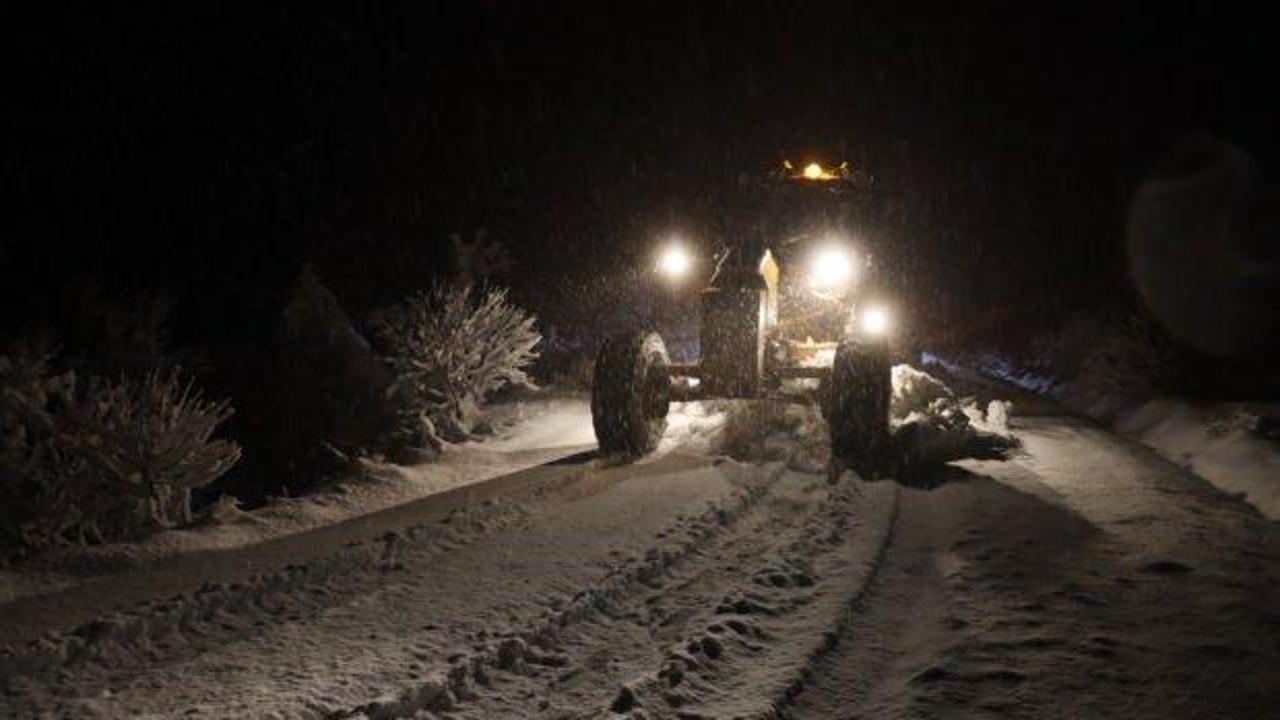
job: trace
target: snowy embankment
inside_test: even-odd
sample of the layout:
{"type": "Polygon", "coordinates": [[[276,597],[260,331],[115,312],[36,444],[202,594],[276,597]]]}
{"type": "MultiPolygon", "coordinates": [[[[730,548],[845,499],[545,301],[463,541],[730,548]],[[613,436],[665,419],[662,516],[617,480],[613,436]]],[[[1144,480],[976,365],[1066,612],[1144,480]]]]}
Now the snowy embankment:
{"type": "Polygon", "coordinates": [[[1168,460],[1192,472],[1227,493],[1242,498],[1271,520],[1280,520],[1280,446],[1274,430],[1280,417],[1280,405],[1259,403],[1223,403],[1204,405],[1177,398],[1120,397],[1090,385],[1086,377],[1061,381],[1017,367],[1008,361],[994,356],[949,357],[945,360],[926,353],[925,363],[936,363],[955,373],[976,372],[1036,394],[1051,397],[1073,411],[1107,425],[1153,449],[1168,460]]]}
{"type": "Polygon", "coordinates": [[[361,459],[359,472],[321,492],[301,497],[274,498],[266,506],[244,511],[229,499],[208,508],[195,526],[161,532],[139,541],[51,551],[24,566],[0,570],[0,603],[77,584],[91,577],[137,568],[185,554],[240,548],[335,524],[419,499],[549,462],[596,444],[589,425],[580,419],[590,414],[586,399],[579,397],[539,397],[491,409],[495,436],[487,441],[445,446],[438,459],[410,466],[361,459]]]}
{"type": "Polygon", "coordinates": [[[1147,402],[1122,416],[1116,423],[1117,429],[1136,438],[1169,459],[1189,469],[1226,492],[1240,496],[1269,518],[1280,521],[1280,444],[1262,435],[1265,418],[1280,416],[1280,407],[1230,403],[1200,408],[1181,400],[1164,398],[1147,402]]]}

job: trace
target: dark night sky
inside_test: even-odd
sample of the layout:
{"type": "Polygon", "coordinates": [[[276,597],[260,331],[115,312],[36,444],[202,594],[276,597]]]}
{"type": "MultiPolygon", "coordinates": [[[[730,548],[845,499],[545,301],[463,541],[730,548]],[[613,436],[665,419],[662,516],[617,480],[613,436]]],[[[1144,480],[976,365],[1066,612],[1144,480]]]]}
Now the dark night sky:
{"type": "Polygon", "coordinates": [[[536,306],[540,283],[632,265],[661,231],[682,226],[708,235],[717,222],[708,203],[738,171],[768,168],[783,157],[847,158],[874,174],[886,194],[884,235],[900,255],[896,266],[940,308],[964,308],[974,327],[1001,322],[1010,301],[1036,294],[1035,312],[1055,314],[1082,301],[1124,294],[1120,244],[1128,196],[1154,156],[1186,133],[1208,131],[1235,142],[1274,169],[1276,116],[1263,98],[1275,61],[1274,36],[1263,17],[1202,3],[1204,9],[1093,13],[941,11],[906,19],[874,16],[844,4],[760,2],[578,4],[460,2],[399,8],[271,9],[204,3],[73,5],[7,22],[4,172],[15,209],[3,218],[1,259],[9,324],[71,280],[96,275],[131,288],[160,283],[178,291],[194,318],[228,332],[259,318],[301,261],[313,260],[344,300],[357,309],[383,303],[419,286],[441,266],[447,235],[485,230],[509,246],[517,260],[510,282],[536,306]],[[993,284],[988,278],[1012,272],[1027,279],[993,284]]]}

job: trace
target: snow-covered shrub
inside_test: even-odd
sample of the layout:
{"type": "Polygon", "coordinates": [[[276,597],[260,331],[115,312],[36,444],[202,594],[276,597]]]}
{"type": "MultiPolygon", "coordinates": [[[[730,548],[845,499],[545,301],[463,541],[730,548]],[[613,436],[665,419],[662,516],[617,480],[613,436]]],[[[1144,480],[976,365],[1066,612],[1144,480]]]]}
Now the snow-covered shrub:
{"type": "Polygon", "coordinates": [[[190,491],[216,479],[239,459],[241,449],[232,442],[212,439],[212,433],[232,412],[227,402],[207,402],[190,382],[183,382],[175,371],[153,371],[140,380],[104,381],[96,378],[80,384],[73,373],[52,373],[45,356],[13,354],[0,356],[0,537],[7,548],[38,549],[49,545],[119,539],[190,521],[190,491]]]}
{"type": "Polygon", "coordinates": [[[68,403],[75,375],[53,373],[43,352],[20,349],[0,356],[0,546],[6,549],[43,547],[61,542],[73,534],[82,517],[74,493],[81,466],[59,439],[54,412],[68,403]]]}
{"type": "Polygon", "coordinates": [[[434,427],[449,433],[465,433],[476,407],[487,395],[507,385],[530,385],[526,369],[538,355],[534,349],[542,338],[535,328],[536,317],[511,303],[502,288],[476,292],[472,286],[437,285],[416,294],[385,312],[374,327],[387,360],[397,375],[393,391],[403,402],[402,430],[412,443],[421,437],[427,419],[426,433],[434,427]]]}
{"type": "Polygon", "coordinates": [[[141,378],[111,382],[93,379],[66,412],[66,442],[71,452],[84,462],[86,483],[95,503],[85,517],[94,532],[104,538],[126,537],[190,522],[191,490],[207,485],[231,468],[241,458],[240,446],[228,440],[213,439],[214,430],[233,413],[228,401],[207,401],[195,386],[173,371],[153,371],[141,378]]]}

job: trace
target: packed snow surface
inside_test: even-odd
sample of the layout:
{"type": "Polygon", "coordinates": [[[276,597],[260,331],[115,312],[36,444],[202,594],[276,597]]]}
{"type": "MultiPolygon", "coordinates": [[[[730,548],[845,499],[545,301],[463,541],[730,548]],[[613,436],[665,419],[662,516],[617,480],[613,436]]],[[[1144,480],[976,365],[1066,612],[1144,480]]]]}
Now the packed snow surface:
{"type": "MultiPolygon", "coordinates": [[[[0,655],[0,717],[539,718],[1116,717],[1266,717],[1280,702],[1280,542],[1275,525],[1143,446],[1063,414],[1036,416],[967,400],[903,369],[902,395],[922,398],[898,407],[944,429],[979,420],[1020,440],[1023,448],[1011,461],[940,464],[918,483],[866,482],[849,472],[829,483],[823,458],[824,428],[815,408],[744,402],[689,403],[673,408],[668,438],[653,457],[629,464],[574,451],[542,464],[345,523],[228,552],[240,563],[285,544],[284,557],[271,570],[168,593],[165,566],[129,581],[154,590],[146,600],[109,610],[86,622],[59,622],[59,611],[93,588],[71,589],[0,606],[0,630],[13,640],[0,655]]],[[[504,436],[507,448],[574,447],[591,421],[582,405],[575,422],[555,411],[523,430],[542,438],[504,436]]]]}

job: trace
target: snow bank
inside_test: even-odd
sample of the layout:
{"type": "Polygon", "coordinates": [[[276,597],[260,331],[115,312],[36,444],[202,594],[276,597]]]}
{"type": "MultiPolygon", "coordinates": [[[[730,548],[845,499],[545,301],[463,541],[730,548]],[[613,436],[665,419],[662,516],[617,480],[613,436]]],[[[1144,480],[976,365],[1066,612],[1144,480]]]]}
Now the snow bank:
{"type": "Polygon", "coordinates": [[[925,412],[936,400],[955,401],[955,396],[952,390],[942,382],[932,376],[909,365],[901,364],[892,367],[892,381],[891,414],[896,418],[905,418],[914,412],[925,412]]]}
{"type": "Polygon", "coordinates": [[[1261,436],[1260,430],[1265,418],[1280,416],[1280,406],[1272,405],[1227,404],[1198,407],[1177,399],[1164,398],[1150,401],[1122,416],[1116,424],[1117,429],[1132,436],[1174,462],[1182,465],[1226,492],[1240,496],[1269,518],[1280,521],[1280,445],[1261,436]]]}
{"type": "Polygon", "coordinates": [[[1003,459],[1019,446],[1018,440],[1010,435],[1007,422],[1012,403],[998,399],[992,400],[985,412],[971,399],[958,399],[953,390],[936,377],[905,364],[892,368],[891,419],[896,466],[893,470],[901,481],[911,483],[928,479],[928,469],[949,462],[965,459],[1003,459]]]}
{"type": "Polygon", "coordinates": [[[952,389],[936,377],[906,364],[900,364],[892,368],[891,418],[896,425],[912,420],[947,417],[959,412],[966,417],[970,425],[981,431],[1005,436],[1009,435],[1008,420],[1012,412],[1013,402],[1001,399],[992,399],[984,410],[972,398],[958,398],[952,389]]]}
{"type": "Polygon", "coordinates": [[[655,454],[664,455],[676,449],[684,449],[702,453],[712,453],[718,445],[722,431],[734,406],[734,401],[697,401],[672,403],[668,414],[666,431],[655,454]]]}
{"type": "Polygon", "coordinates": [[[590,434],[590,411],[586,399],[578,398],[542,398],[498,409],[497,433],[490,442],[445,446],[441,455],[433,461],[412,465],[397,465],[386,461],[360,460],[361,472],[323,492],[296,498],[275,498],[263,507],[249,511],[241,510],[230,499],[205,510],[203,521],[192,527],[161,532],[136,542],[53,550],[34,560],[35,565],[0,574],[0,599],[7,600],[76,582],[68,575],[84,577],[139,565],[186,553],[238,548],[340,522],[432,495],[526,469],[564,456],[596,442],[590,434]]]}
{"type": "Polygon", "coordinates": [[[1280,405],[1256,403],[1224,403],[1199,406],[1178,398],[1143,399],[1133,393],[1111,393],[1105,383],[1096,386],[1087,375],[1065,381],[1022,368],[995,355],[958,355],[945,359],[926,353],[923,359],[960,374],[971,371],[1053,399],[1075,412],[1107,425],[1149,447],[1173,463],[1181,465],[1222,490],[1250,503],[1269,519],[1280,519],[1280,443],[1263,436],[1262,427],[1280,417],[1280,405]]]}
{"type": "Polygon", "coordinates": [[[719,450],[739,460],[759,461],[783,461],[793,470],[818,474],[825,470],[830,450],[828,431],[818,406],[765,400],[741,402],[731,412],[719,441],[719,450]]]}

